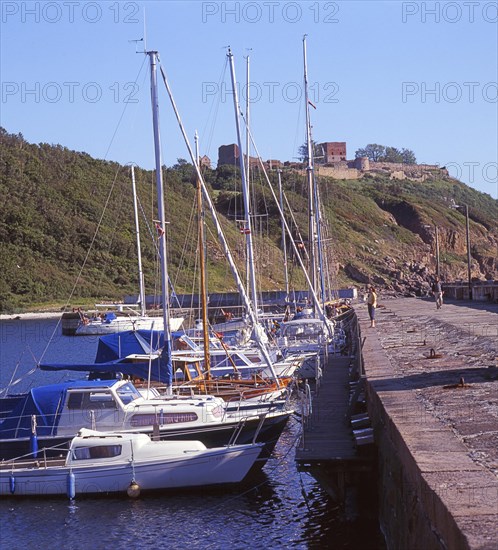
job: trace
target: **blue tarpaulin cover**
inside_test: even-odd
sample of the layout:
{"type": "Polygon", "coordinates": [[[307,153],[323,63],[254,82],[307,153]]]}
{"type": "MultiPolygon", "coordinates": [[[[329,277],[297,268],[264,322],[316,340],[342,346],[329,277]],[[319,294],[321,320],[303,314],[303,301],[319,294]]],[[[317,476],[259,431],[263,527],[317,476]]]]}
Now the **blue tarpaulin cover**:
{"type": "Polygon", "coordinates": [[[151,380],[169,384],[172,380],[172,371],[169,342],[164,345],[164,335],[162,331],[140,330],[136,331],[125,331],[100,337],[95,362],[86,364],[68,364],[46,363],[38,365],[43,370],[70,370],[82,372],[122,374],[147,379],[149,374],[149,360],[135,362],[129,356],[135,354],[147,354],[162,349],[161,356],[151,361],[150,376],[151,380]]]}
{"type": "Polygon", "coordinates": [[[36,432],[38,436],[56,435],[62,409],[68,389],[99,387],[109,387],[116,383],[116,380],[102,381],[90,381],[82,380],[49,385],[33,388],[20,400],[10,416],[0,423],[0,439],[29,437],[32,432],[32,416],[36,414],[37,424],[36,432]]]}

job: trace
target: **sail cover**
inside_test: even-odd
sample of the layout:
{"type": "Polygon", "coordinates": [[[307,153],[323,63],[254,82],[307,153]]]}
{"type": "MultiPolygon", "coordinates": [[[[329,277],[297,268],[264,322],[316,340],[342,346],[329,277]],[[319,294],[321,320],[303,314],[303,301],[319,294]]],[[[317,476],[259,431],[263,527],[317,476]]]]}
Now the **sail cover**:
{"type": "Polygon", "coordinates": [[[148,379],[150,369],[150,380],[167,384],[172,380],[170,350],[170,346],[164,346],[164,331],[139,330],[137,331],[126,331],[107,335],[100,338],[94,363],[74,364],[44,363],[39,365],[40,369],[49,371],[60,370],[67,370],[91,373],[91,378],[101,378],[110,377],[114,378],[119,374],[141,378],[148,379]]]}

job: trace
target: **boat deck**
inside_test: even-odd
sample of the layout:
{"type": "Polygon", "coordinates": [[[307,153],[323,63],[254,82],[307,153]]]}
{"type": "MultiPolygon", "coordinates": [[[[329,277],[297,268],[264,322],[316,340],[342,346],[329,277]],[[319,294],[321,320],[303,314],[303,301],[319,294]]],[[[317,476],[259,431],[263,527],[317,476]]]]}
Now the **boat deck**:
{"type": "Polygon", "coordinates": [[[44,458],[34,459],[36,460],[30,459],[25,460],[23,459],[18,459],[2,461],[0,463],[0,471],[11,471],[19,469],[34,468],[42,468],[58,466],[64,466],[66,462],[66,458],[48,458],[45,460],[44,458]]]}

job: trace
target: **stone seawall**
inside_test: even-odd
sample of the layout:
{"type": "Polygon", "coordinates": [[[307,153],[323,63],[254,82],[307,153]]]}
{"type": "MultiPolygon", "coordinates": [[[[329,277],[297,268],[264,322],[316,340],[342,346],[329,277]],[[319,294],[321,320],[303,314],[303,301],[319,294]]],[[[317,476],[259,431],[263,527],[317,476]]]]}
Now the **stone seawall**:
{"type": "Polygon", "coordinates": [[[498,333],[498,310],[476,305],[444,305],[442,310],[436,310],[433,302],[414,299],[386,301],[385,307],[377,309],[377,328],[369,328],[365,305],[356,307],[364,340],[363,360],[367,381],[366,391],[368,407],[379,455],[380,524],[389,549],[419,550],[424,549],[466,549],[495,550],[498,546],[498,376],[496,364],[496,345],[498,333]]]}

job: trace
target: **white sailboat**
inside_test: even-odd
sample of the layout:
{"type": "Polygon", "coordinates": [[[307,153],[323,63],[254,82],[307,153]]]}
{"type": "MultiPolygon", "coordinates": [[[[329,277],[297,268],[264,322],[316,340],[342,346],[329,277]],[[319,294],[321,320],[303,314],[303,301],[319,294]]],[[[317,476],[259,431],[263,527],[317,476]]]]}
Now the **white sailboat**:
{"type": "Polygon", "coordinates": [[[82,494],[122,493],[137,497],[144,491],[197,487],[240,482],[245,478],[260,454],[262,447],[261,443],[250,443],[242,445],[230,445],[208,449],[201,441],[153,441],[147,434],[131,433],[110,433],[81,429],[77,436],[73,438],[65,458],[56,457],[34,458],[30,455],[0,462],[0,493],[1,497],[14,496],[33,496],[66,495],[71,499],[82,494]]]}

